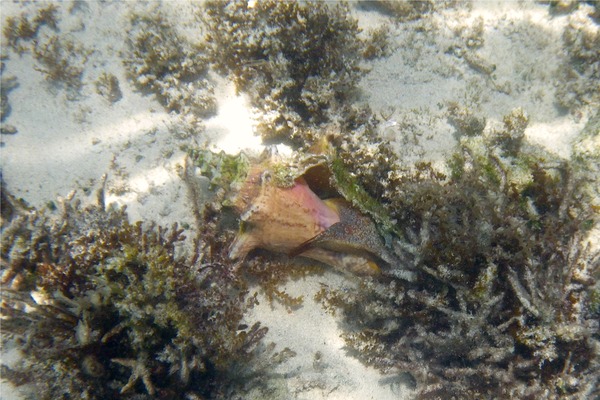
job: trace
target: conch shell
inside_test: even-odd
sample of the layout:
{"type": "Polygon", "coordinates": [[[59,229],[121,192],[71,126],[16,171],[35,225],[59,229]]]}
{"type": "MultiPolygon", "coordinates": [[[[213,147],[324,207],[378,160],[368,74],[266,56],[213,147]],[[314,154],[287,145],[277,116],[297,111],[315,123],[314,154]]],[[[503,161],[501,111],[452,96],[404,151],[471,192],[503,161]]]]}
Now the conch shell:
{"type": "Polygon", "coordinates": [[[372,220],[352,207],[348,202],[340,198],[322,200],[311,189],[302,175],[296,178],[290,187],[281,187],[275,184],[268,162],[252,168],[234,203],[237,210],[240,214],[240,231],[229,250],[229,257],[233,259],[243,258],[253,249],[260,248],[275,252],[314,259],[344,271],[361,274],[374,274],[380,271],[378,264],[382,262],[391,263],[393,259],[386,250],[372,220]]]}
{"type": "Polygon", "coordinates": [[[340,221],[338,213],[329,207],[312,192],[303,178],[298,178],[291,188],[280,188],[269,182],[268,172],[261,174],[260,192],[258,196],[252,199],[250,206],[240,217],[242,227],[241,231],[230,248],[229,254],[230,258],[241,258],[254,248],[261,248],[280,253],[289,253],[301,245],[323,232],[332,225],[340,221]]]}

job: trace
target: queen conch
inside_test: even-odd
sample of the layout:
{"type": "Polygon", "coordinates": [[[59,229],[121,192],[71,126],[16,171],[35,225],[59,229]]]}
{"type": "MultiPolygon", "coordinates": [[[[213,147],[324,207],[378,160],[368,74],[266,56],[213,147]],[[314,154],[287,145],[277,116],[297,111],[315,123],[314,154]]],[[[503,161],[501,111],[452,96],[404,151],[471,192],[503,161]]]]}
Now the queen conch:
{"type": "Polygon", "coordinates": [[[232,259],[244,258],[251,250],[258,248],[285,254],[291,257],[299,256],[313,259],[332,266],[339,270],[357,274],[376,274],[380,272],[379,264],[393,262],[372,220],[352,207],[348,202],[341,198],[321,199],[314,193],[303,176],[297,177],[289,187],[282,187],[275,184],[269,165],[262,164],[252,167],[234,202],[234,206],[240,214],[240,231],[230,247],[228,256],[232,259]]]}

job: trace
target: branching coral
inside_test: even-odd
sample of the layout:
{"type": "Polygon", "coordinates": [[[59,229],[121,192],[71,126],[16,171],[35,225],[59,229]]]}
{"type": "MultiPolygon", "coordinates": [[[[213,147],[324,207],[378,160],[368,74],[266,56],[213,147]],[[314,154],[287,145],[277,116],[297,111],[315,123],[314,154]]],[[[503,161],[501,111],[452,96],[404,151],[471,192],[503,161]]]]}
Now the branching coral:
{"type": "MultiPolygon", "coordinates": [[[[216,398],[230,394],[238,387],[231,382],[245,376],[245,387],[259,374],[253,367],[264,369],[292,355],[288,350],[276,354],[260,342],[268,330],[258,324],[248,327],[242,324],[243,312],[255,302],[231,265],[223,262],[223,249],[217,237],[206,229],[202,232],[211,242],[202,239],[201,254],[194,257],[193,263],[176,254],[176,248],[183,238],[182,231],[175,225],[170,229],[129,223],[124,210],[100,205],[84,207],[71,197],[59,203],[58,215],[29,209],[10,196],[3,187],[2,274],[2,342],[14,344],[23,353],[23,359],[14,367],[3,366],[3,376],[17,384],[29,383],[36,388],[37,398],[48,399],[71,397],[92,399],[109,398],[186,398],[202,396],[216,398]]],[[[215,226],[206,220],[207,227],[215,226]]]]}
{"type": "Polygon", "coordinates": [[[129,51],[124,61],[129,77],[140,91],[155,94],[160,103],[168,110],[198,118],[212,116],[216,111],[216,101],[213,95],[213,88],[207,78],[208,66],[208,60],[203,49],[199,44],[191,42],[177,32],[160,12],[153,15],[132,15],[130,29],[128,33],[128,45],[129,51]]]}

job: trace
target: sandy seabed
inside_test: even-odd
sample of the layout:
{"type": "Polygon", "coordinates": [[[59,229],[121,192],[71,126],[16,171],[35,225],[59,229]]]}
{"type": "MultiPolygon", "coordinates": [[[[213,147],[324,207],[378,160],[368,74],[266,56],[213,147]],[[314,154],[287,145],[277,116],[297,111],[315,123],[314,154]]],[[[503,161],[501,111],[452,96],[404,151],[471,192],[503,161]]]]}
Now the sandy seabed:
{"type": "MultiPolygon", "coordinates": [[[[260,152],[264,147],[254,133],[257,115],[243,95],[237,95],[232,82],[215,74],[210,76],[216,86],[218,115],[205,120],[195,134],[172,134],[188,129],[184,117],[166,112],[154,97],[138,93],[128,79],[120,57],[125,51],[128,14],[157,4],[132,2],[108,3],[93,1],[76,11],[70,11],[69,2],[58,3],[61,33],[75,39],[90,52],[85,60],[81,93],[74,99],[49,84],[31,54],[18,55],[3,45],[4,76],[15,77],[19,86],[9,93],[11,111],[3,124],[15,126],[17,133],[2,135],[1,175],[10,191],[36,208],[76,190],[84,192],[97,188],[106,174],[107,203],[126,205],[131,220],[152,221],[165,226],[193,220],[185,186],[176,171],[186,157],[180,146],[208,144],[216,150],[260,152]],[[117,76],[123,97],[113,104],[97,93],[94,83],[103,71],[117,76]]],[[[388,122],[381,127],[384,137],[390,139],[407,164],[423,159],[441,165],[457,143],[443,106],[451,101],[474,106],[490,126],[500,125],[503,116],[520,106],[530,118],[525,138],[566,159],[597,103],[572,114],[557,106],[556,90],[561,76],[558,72],[566,57],[562,35],[570,21],[584,15],[586,6],[566,15],[551,15],[548,6],[532,2],[498,2],[482,1],[437,11],[425,18],[436,34],[414,32],[410,23],[396,24],[392,17],[353,3],[352,10],[364,31],[389,23],[392,53],[369,63],[369,72],[360,83],[361,99],[388,122]],[[476,53],[478,60],[469,62],[447,51],[461,41],[461,33],[471,30],[480,25],[482,44],[476,53]],[[486,66],[493,66],[493,72],[486,71],[486,66]]],[[[293,312],[264,300],[247,317],[250,323],[255,320],[270,328],[266,340],[294,350],[298,355],[280,368],[297,399],[396,399],[410,396],[410,391],[401,385],[386,383],[385,377],[346,353],[337,319],[312,300],[321,283],[343,286],[345,278],[333,272],[288,283],[287,292],[305,297],[304,306],[293,312]],[[315,353],[322,354],[321,368],[314,369],[315,353]]],[[[199,3],[183,1],[164,1],[160,5],[165,13],[180,24],[183,32],[194,24],[193,10],[199,3]]],[[[2,1],[2,19],[38,9],[39,3],[2,1]]],[[[3,381],[1,397],[8,400],[20,398],[15,389],[3,381]]],[[[11,362],[12,352],[3,354],[3,362],[11,362]]],[[[597,140],[587,146],[599,146],[597,140]]]]}

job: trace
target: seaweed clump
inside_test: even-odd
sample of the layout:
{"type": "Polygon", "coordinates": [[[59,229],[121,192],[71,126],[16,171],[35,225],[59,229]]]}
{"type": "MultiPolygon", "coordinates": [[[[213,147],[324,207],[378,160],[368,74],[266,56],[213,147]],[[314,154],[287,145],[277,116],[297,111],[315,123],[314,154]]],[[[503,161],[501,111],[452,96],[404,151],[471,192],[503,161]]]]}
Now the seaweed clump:
{"type": "Polygon", "coordinates": [[[563,42],[568,58],[561,68],[562,81],[556,92],[557,102],[573,113],[585,106],[597,107],[600,101],[600,26],[591,13],[587,13],[582,9],[569,15],[569,23],[563,33],[563,42]]]}
{"type": "Polygon", "coordinates": [[[65,90],[68,99],[73,100],[77,99],[83,86],[83,76],[84,66],[88,58],[89,52],[82,44],[68,37],[57,34],[46,35],[39,39],[34,40],[32,50],[33,56],[40,64],[34,68],[45,75],[46,81],[54,87],[65,90]]]}
{"type": "Polygon", "coordinates": [[[396,221],[400,238],[394,240],[395,251],[403,264],[414,271],[418,278],[409,282],[388,277],[363,279],[358,290],[344,291],[324,287],[317,297],[333,312],[341,311],[350,328],[344,335],[348,347],[363,361],[387,373],[401,374],[410,373],[417,383],[416,392],[419,398],[592,398],[598,397],[600,334],[598,307],[600,252],[591,249],[585,239],[597,220],[587,186],[567,161],[547,161],[539,154],[523,150],[519,137],[526,120],[518,110],[505,119],[505,130],[515,130],[514,134],[484,143],[477,137],[462,140],[461,149],[450,162],[450,176],[435,173],[430,165],[420,165],[411,173],[390,173],[392,183],[384,192],[391,215],[396,221]]]}
{"type": "Polygon", "coordinates": [[[108,73],[104,72],[99,77],[96,82],[96,92],[107,100],[111,105],[118,101],[123,97],[122,92],[120,88],[118,79],[115,75],[108,73]]]}
{"type": "MultiPolygon", "coordinates": [[[[389,214],[390,203],[397,195],[389,193],[395,186],[396,182],[395,171],[401,170],[401,160],[388,139],[382,138],[379,128],[380,121],[367,106],[348,108],[344,119],[335,130],[330,130],[327,139],[331,148],[330,152],[334,153],[333,169],[336,176],[337,185],[344,196],[363,211],[367,208],[388,209],[385,213],[389,214]]],[[[385,218],[382,211],[377,213],[380,217],[378,222],[390,219],[389,215],[385,218]]]]}
{"type": "Polygon", "coordinates": [[[124,61],[128,76],[138,90],[144,93],[152,93],[167,110],[189,117],[202,118],[211,116],[216,113],[216,100],[213,92],[213,88],[207,77],[209,63],[202,46],[189,40],[177,32],[171,23],[160,12],[153,15],[139,14],[133,14],[130,19],[130,28],[128,34],[128,53],[124,61]]]}
{"type": "Polygon", "coordinates": [[[11,107],[8,96],[11,91],[18,87],[17,77],[13,76],[7,76],[5,73],[5,67],[4,58],[3,55],[0,59],[0,125],[0,133],[16,133],[16,128],[10,125],[6,125],[5,122],[6,118],[10,115],[11,107]]]}
{"type": "MultiPolygon", "coordinates": [[[[254,106],[261,110],[264,116],[258,131],[266,141],[290,141],[299,144],[312,141],[301,137],[303,130],[334,120],[334,115],[350,98],[364,72],[359,64],[365,51],[365,44],[359,36],[360,31],[356,21],[350,15],[348,6],[341,3],[333,5],[325,2],[282,2],[269,0],[257,2],[251,6],[247,1],[209,1],[202,10],[207,32],[206,37],[210,58],[218,72],[232,77],[238,91],[248,93],[254,106]]],[[[366,51],[370,57],[379,53],[374,49],[366,51]]],[[[382,38],[373,40],[382,42],[382,38]]]]}
{"type": "Polygon", "coordinates": [[[207,218],[192,261],[178,254],[184,233],[175,225],[170,229],[129,223],[124,209],[106,207],[101,203],[84,207],[71,196],[59,202],[57,211],[36,211],[15,199],[2,187],[2,347],[16,347],[23,356],[15,365],[2,365],[2,376],[19,386],[26,384],[36,392],[36,398],[127,399],[162,398],[166,399],[223,398],[248,385],[268,367],[293,355],[288,349],[274,354],[272,345],[266,346],[261,342],[268,329],[259,325],[247,326],[242,323],[244,312],[255,303],[232,266],[224,262],[224,247],[218,236],[210,231],[216,225],[207,218]]]}
{"type": "Polygon", "coordinates": [[[6,18],[3,28],[3,33],[9,46],[15,51],[21,54],[28,49],[20,44],[21,41],[30,41],[36,38],[41,28],[46,26],[55,31],[58,31],[58,8],[53,3],[39,9],[36,16],[32,18],[24,12],[18,17],[10,17],[6,18]]]}
{"type": "Polygon", "coordinates": [[[448,121],[456,130],[457,139],[463,136],[474,137],[482,134],[486,125],[486,119],[475,114],[470,108],[461,106],[455,102],[448,103],[448,121]]]}
{"type": "Polygon", "coordinates": [[[36,14],[33,18],[25,12],[18,17],[8,17],[4,25],[3,32],[9,46],[20,55],[30,52],[38,63],[34,68],[45,75],[47,82],[54,88],[65,90],[68,99],[73,100],[78,97],[83,86],[82,82],[84,66],[90,52],[81,43],[73,39],[68,35],[61,34],[59,27],[59,9],[54,3],[38,9],[36,14]]]}

